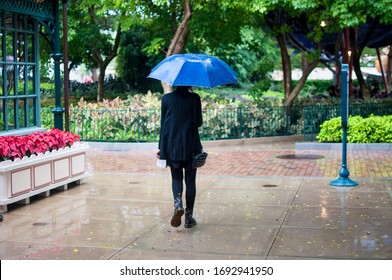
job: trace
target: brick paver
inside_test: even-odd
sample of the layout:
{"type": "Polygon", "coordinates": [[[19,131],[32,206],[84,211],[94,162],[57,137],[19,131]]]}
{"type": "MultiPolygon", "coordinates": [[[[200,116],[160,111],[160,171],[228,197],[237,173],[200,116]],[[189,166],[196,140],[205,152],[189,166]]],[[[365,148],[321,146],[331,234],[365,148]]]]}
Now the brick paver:
{"type": "MultiPolygon", "coordinates": [[[[338,176],[342,161],[342,152],[337,150],[328,151],[322,150],[318,151],[314,150],[300,151],[292,149],[266,149],[256,145],[252,146],[247,146],[242,149],[233,149],[229,147],[208,149],[209,157],[205,166],[197,171],[201,174],[211,175],[244,176],[276,176],[299,177],[334,177],[338,176]],[[281,159],[282,155],[284,157],[291,156],[292,159],[281,159]]],[[[114,151],[104,151],[96,149],[92,149],[88,154],[90,169],[99,173],[103,172],[134,173],[167,173],[168,169],[160,169],[155,166],[156,159],[154,150],[114,151]]],[[[350,177],[365,178],[392,178],[392,151],[348,151],[347,158],[348,168],[350,172],[350,177]]]]}

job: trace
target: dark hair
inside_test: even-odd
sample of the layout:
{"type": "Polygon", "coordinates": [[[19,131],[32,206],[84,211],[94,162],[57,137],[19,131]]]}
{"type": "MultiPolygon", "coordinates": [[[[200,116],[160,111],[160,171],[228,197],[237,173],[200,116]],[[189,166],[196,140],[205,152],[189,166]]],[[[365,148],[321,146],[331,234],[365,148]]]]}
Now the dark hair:
{"type": "Polygon", "coordinates": [[[192,87],[193,86],[177,86],[177,90],[180,92],[189,92],[192,87]]]}

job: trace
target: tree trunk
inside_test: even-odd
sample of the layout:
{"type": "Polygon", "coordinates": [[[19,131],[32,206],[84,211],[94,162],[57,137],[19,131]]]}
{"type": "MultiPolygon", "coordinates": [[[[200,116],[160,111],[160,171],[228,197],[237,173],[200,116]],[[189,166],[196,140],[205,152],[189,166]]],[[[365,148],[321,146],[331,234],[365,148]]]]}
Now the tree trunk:
{"type": "Polygon", "coordinates": [[[94,83],[98,81],[98,77],[97,70],[96,68],[94,68],[90,69],[90,70],[92,74],[92,80],[94,83]]]}
{"type": "Polygon", "coordinates": [[[276,37],[280,48],[281,54],[282,63],[283,77],[283,86],[285,97],[285,99],[288,99],[290,95],[291,91],[292,82],[291,71],[291,64],[290,57],[288,53],[287,46],[285,40],[285,38],[283,34],[278,34],[277,37],[276,37]]]}
{"type": "Polygon", "coordinates": [[[174,47],[173,54],[177,54],[182,53],[185,47],[189,34],[189,29],[187,25],[186,25],[182,32],[182,36],[179,37],[177,43],[174,47]]]}
{"type": "Polygon", "coordinates": [[[280,47],[281,53],[283,73],[283,85],[285,97],[284,106],[291,107],[293,103],[302,89],[305,84],[308,77],[313,70],[318,64],[318,59],[310,63],[306,61],[306,65],[304,64],[305,69],[303,69],[303,74],[301,78],[296,85],[292,91],[291,63],[289,54],[287,48],[284,35],[279,33],[277,36],[277,40],[280,47]]]}
{"type": "Polygon", "coordinates": [[[293,103],[299,94],[306,82],[310,74],[318,64],[319,62],[320,61],[316,60],[306,66],[308,67],[303,71],[303,75],[302,76],[294,88],[285,99],[284,106],[291,107],[293,103]]]}
{"type": "MultiPolygon", "coordinates": [[[[108,54],[103,54],[99,48],[96,48],[96,46],[94,43],[93,46],[92,55],[98,66],[99,70],[98,80],[98,84],[97,101],[99,102],[103,100],[104,96],[104,84],[105,72],[108,65],[117,55],[118,50],[122,33],[122,27],[120,22],[117,27],[116,38],[115,36],[114,44],[112,48],[108,54]]],[[[92,24],[95,24],[96,12],[93,5],[88,8],[91,18],[92,24]]]]}
{"type": "Polygon", "coordinates": [[[177,28],[177,29],[171,41],[170,45],[166,54],[166,58],[174,54],[182,52],[184,47],[186,43],[187,37],[189,33],[187,26],[187,25],[190,20],[192,16],[191,6],[189,0],[184,0],[184,17],[183,19],[177,28]],[[178,47],[177,45],[181,43],[182,44],[182,48],[178,47]]]}
{"type": "MultiPolygon", "coordinates": [[[[191,5],[189,0],[184,0],[184,17],[183,19],[177,28],[177,29],[171,41],[170,45],[166,54],[166,58],[174,54],[177,54],[182,53],[185,47],[188,38],[189,32],[188,27],[187,25],[190,20],[192,16],[191,5]]],[[[162,85],[164,93],[172,92],[173,88],[171,85],[170,85],[162,81],[162,85]]]]}
{"type": "Polygon", "coordinates": [[[360,58],[364,48],[364,44],[363,46],[357,46],[356,41],[357,43],[356,37],[357,39],[357,30],[350,28],[350,44],[352,53],[352,57],[351,58],[356,76],[357,76],[357,80],[360,87],[361,94],[359,94],[363,97],[364,97],[369,95],[366,82],[363,76],[360,66],[360,58]]]}
{"type": "Polygon", "coordinates": [[[390,87],[391,83],[392,77],[392,45],[389,46],[389,51],[387,55],[387,60],[386,75],[387,83],[390,87]]]}
{"type": "Polygon", "coordinates": [[[341,83],[340,85],[341,77],[341,71],[340,71],[342,64],[339,58],[340,54],[343,36],[343,31],[341,31],[338,35],[335,43],[334,52],[335,61],[336,75],[336,84],[333,85],[336,87],[336,92],[338,95],[339,97],[340,93],[340,89],[341,83]]]}
{"type": "Polygon", "coordinates": [[[116,35],[115,42],[112,49],[109,54],[104,58],[106,59],[102,59],[102,55],[98,49],[95,50],[93,54],[94,59],[97,61],[99,68],[98,82],[98,86],[97,101],[99,102],[103,101],[104,95],[104,82],[106,69],[109,64],[117,55],[117,53],[122,33],[121,24],[119,24],[116,35]]]}
{"type": "Polygon", "coordinates": [[[302,71],[306,71],[304,70],[306,69],[308,64],[307,61],[306,57],[306,53],[305,51],[301,51],[301,67],[302,71]]]}
{"type": "Polygon", "coordinates": [[[99,102],[103,101],[104,95],[104,82],[106,66],[105,68],[104,65],[100,65],[99,69],[98,80],[98,86],[97,101],[99,102]]]}
{"type": "Polygon", "coordinates": [[[359,60],[365,47],[368,42],[370,38],[370,36],[373,32],[377,21],[373,21],[369,27],[362,41],[361,45],[357,46],[357,31],[352,28],[350,28],[350,38],[353,54],[354,70],[357,76],[358,84],[359,82],[362,97],[369,96],[369,93],[366,82],[363,76],[360,66],[359,60]]]}
{"type": "Polygon", "coordinates": [[[368,93],[367,85],[362,73],[360,66],[360,58],[358,55],[354,55],[353,58],[353,63],[355,74],[356,74],[358,83],[360,87],[361,94],[360,94],[362,97],[369,96],[369,91],[368,93]]]}

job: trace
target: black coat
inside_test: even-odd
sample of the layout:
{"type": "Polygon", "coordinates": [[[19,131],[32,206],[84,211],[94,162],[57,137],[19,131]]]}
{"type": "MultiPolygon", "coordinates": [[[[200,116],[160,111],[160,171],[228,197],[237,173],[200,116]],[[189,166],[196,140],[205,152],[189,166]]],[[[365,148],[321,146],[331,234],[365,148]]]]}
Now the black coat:
{"type": "Polygon", "coordinates": [[[202,149],[198,128],[202,125],[201,101],[199,96],[195,93],[186,91],[185,93],[178,88],[176,90],[163,96],[161,107],[161,123],[159,145],[158,147],[160,151],[160,159],[163,159],[177,161],[188,161],[192,159],[192,155],[195,154],[200,153],[202,149]]]}

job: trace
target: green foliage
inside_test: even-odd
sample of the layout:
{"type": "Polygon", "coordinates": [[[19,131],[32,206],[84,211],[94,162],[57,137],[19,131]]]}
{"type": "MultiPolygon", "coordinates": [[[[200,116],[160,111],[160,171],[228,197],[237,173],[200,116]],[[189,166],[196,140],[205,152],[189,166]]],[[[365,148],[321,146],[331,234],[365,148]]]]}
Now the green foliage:
{"type": "MultiPolygon", "coordinates": [[[[117,98],[97,103],[90,103],[81,98],[76,105],[70,105],[70,130],[78,134],[83,140],[106,141],[157,141],[159,137],[160,119],[160,106],[161,94],[154,94],[150,92],[144,95],[137,94],[124,99],[117,98]]],[[[297,129],[296,124],[292,124],[286,116],[284,107],[274,106],[259,106],[248,101],[242,101],[235,97],[227,98],[220,92],[211,93],[203,90],[197,90],[202,99],[203,112],[203,127],[201,133],[203,139],[217,139],[281,135],[285,135],[290,131],[297,129]]],[[[48,109],[43,109],[41,115],[42,127],[49,128],[53,126],[53,113],[48,109]]]]}
{"type": "Polygon", "coordinates": [[[156,141],[159,130],[160,119],[159,110],[160,106],[159,97],[150,92],[146,95],[136,95],[125,100],[117,98],[113,100],[107,100],[97,103],[88,103],[81,98],[77,106],[70,106],[70,112],[72,123],[70,124],[71,130],[78,134],[84,139],[90,139],[104,141],[156,141]]]}
{"type": "Polygon", "coordinates": [[[241,43],[241,29],[248,24],[251,19],[251,16],[247,8],[241,5],[237,5],[238,0],[206,0],[200,0],[196,1],[190,1],[193,9],[192,12],[192,18],[189,24],[190,36],[187,48],[193,49],[194,48],[200,49],[210,53],[218,50],[230,49],[232,45],[236,45],[241,43]]]}
{"type": "MultiPolygon", "coordinates": [[[[348,122],[348,128],[347,143],[392,143],[392,115],[384,116],[376,116],[372,115],[367,118],[363,118],[360,116],[350,116],[348,122]]],[[[341,117],[336,117],[325,122],[320,126],[321,128],[320,132],[316,138],[320,142],[342,142],[342,136],[341,117]]]]}
{"type": "Polygon", "coordinates": [[[39,41],[40,53],[39,57],[40,61],[40,77],[41,81],[43,81],[48,80],[51,75],[51,71],[53,68],[53,62],[50,58],[51,50],[50,46],[48,42],[43,36],[39,36],[39,41]]]}
{"type": "Polygon", "coordinates": [[[99,3],[103,1],[94,2],[87,0],[78,1],[74,0],[70,0],[70,3],[68,11],[69,39],[69,59],[73,68],[83,63],[90,69],[99,66],[93,53],[101,52],[105,55],[109,54],[113,40],[110,34],[118,23],[118,16],[113,12],[111,19],[101,12],[105,8],[103,7],[114,1],[111,0],[106,3],[99,3]]]}
{"type": "MultiPolygon", "coordinates": [[[[341,141],[341,129],[340,118],[330,119],[339,115],[340,102],[338,106],[294,106],[290,108],[280,106],[279,99],[279,93],[271,91],[266,92],[264,98],[258,102],[242,97],[246,93],[226,87],[219,87],[212,89],[195,88],[196,92],[201,96],[202,102],[204,123],[202,129],[203,140],[282,135],[299,134],[309,132],[316,134],[324,120],[331,119],[329,123],[323,124],[319,137],[325,137],[319,141],[336,142],[341,141]]],[[[83,99],[71,106],[70,116],[71,126],[71,131],[76,132],[85,140],[102,141],[157,141],[160,123],[160,106],[161,94],[148,92],[147,94],[135,94],[109,100],[100,103],[88,102],[83,99]]],[[[354,123],[350,125],[350,131],[360,131],[360,128],[366,127],[366,135],[372,135],[370,141],[375,141],[374,137],[378,135],[381,141],[391,141],[391,118],[384,121],[374,120],[361,126],[357,129],[356,125],[360,123],[358,117],[354,117],[354,123]],[[386,128],[370,129],[374,124],[383,122],[386,128]]],[[[373,113],[382,115],[391,114],[392,99],[375,100],[375,99],[363,104],[350,104],[350,112],[355,115],[369,116],[373,113]]],[[[50,108],[41,110],[42,127],[53,128],[53,114],[50,108]]],[[[357,137],[364,142],[363,137],[359,132],[349,136],[353,138],[357,137]]]]}
{"type": "Polygon", "coordinates": [[[266,92],[270,87],[270,79],[266,79],[268,78],[261,80],[260,80],[254,83],[251,90],[250,91],[249,95],[252,97],[255,102],[258,102],[263,99],[264,92],[266,92]]]}
{"type": "MultiPolygon", "coordinates": [[[[71,81],[69,85],[69,99],[70,104],[77,104],[81,97],[86,101],[92,102],[96,100],[97,83],[82,83],[74,81],[71,81]]],[[[136,91],[131,90],[128,86],[119,79],[114,79],[104,83],[106,99],[110,100],[114,99],[118,97],[125,99],[130,95],[134,95],[137,94],[136,91]]],[[[49,83],[40,83],[41,103],[41,107],[54,107],[54,83],[53,82],[49,83]]]]}
{"type": "Polygon", "coordinates": [[[165,42],[164,38],[161,38],[157,37],[159,38],[154,38],[148,42],[150,43],[144,47],[143,50],[145,52],[150,56],[158,55],[165,46],[165,42]]]}
{"type": "Polygon", "coordinates": [[[283,107],[275,106],[270,106],[258,107],[254,105],[242,106],[244,107],[233,105],[229,107],[218,106],[204,110],[203,123],[201,134],[202,139],[209,140],[236,138],[248,138],[264,136],[289,135],[291,131],[296,129],[295,124],[290,123],[290,122],[286,116],[283,107]]]}
{"type": "MultiPolygon", "coordinates": [[[[241,85],[250,81],[255,84],[251,94],[256,101],[260,99],[268,86],[269,78],[266,74],[270,68],[281,68],[281,60],[274,36],[279,32],[287,33],[291,31],[290,22],[277,22],[275,28],[267,30],[263,17],[273,11],[290,15],[294,21],[305,16],[307,25],[311,27],[307,38],[319,43],[322,34],[336,32],[343,27],[361,25],[367,17],[379,17],[381,22],[390,23],[392,19],[390,0],[365,0],[358,2],[352,1],[270,0],[199,0],[190,2],[192,6],[192,18],[188,24],[189,36],[185,43],[184,52],[202,52],[218,56],[226,61],[238,72],[241,85]],[[328,25],[320,27],[321,21],[328,21],[328,25]]],[[[117,60],[123,64],[121,76],[131,85],[140,86],[141,76],[164,58],[177,27],[182,19],[184,1],[156,0],[152,1],[134,0],[130,1],[112,0],[69,0],[68,10],[69,20],[69,54],[71,66],[84,63],[91,67],[97,67],[97,62],[94,58],[98,50],[102,58],[107,57],[113,43],[116,27],[121,24],[124,35],[127,30],[137,38],[131,45],[123,45],[123,56],[117,60]],[[93,7],[97,11],[94,15],[90,12],[93,7]],[[148,56],[148,62],[143,65],[144,58],[148,56]],[[138,27],[144,29],[143,33],[139,32],[138,27]]],[[[291,67],[300,67],[301,56],[290,49],[291,67]]],[[[156,91],[160,84],[154,81],[150,85],[150,90],[156,91]]],[[[312,92],[313,88],[307,88],[305,92],[312,92]]],[[[315,87],[314,91],[321,93],[315,87]]],[[[41,66],[42,71],[46,68],[41,66]]]]}
{"type": "Polygon", "coordinates": [[[368,17],[380,17],[381,21],[390,22],[391,17],[388,13],[388,9],[391,13],[390,0],[380,0],[376,1],[370,0],[362,0],[360,1],[351,1],[347,2],[339,1],[327,1],[331,3],[326,6],[329,11],[330,15],[334,18],[339,22],[340,27],[355,27],[365,23],[368,17]]]}
{"type": "MultiPolygon", "coordinates": [[[[294,104],[297,106],[314,105],[333,105],[340,104],[340,98],[330,98],[328,91],[328,88],[333,85],[331,80],[310,80],[308,79],[305,84],[294,104]]],[[[268,91],[279,92],[281,97],[284,98],[282,86],[282,81],[271,81],[271,85],[268,91]]],[[[298,81],[293,81],[294,86],[298,81]]],[[[262,94],[265,96],[268,94],[264,93],[262,94]]]]}
{"type": "MultiPolygon", "coordinates": [[[[150,89],[154,90],[158,90],[158,87],[154,88],[151,86],[154,85],[153,80],[146,78],[154,65],[143,51],[143,47],[147,44],[149,36],[148,29],[141,25],[139,25],[124,33],[121,40],[119,52],[116,65],[116,71],[119,77],[128,85],[130,89],[142,92],[145,92],[150,89]]],[[[161,88],[160,82],[156,84],[161,88]]]]}
{"type": "Polygon", "coordinates": [[[273,41],[261,29],[248,26],[244,26],[240,31],[240,42],[237,44],[231,44],[222,48],[214,48],[213,53],[226,61],[231,66],[235,69],[238,75],[238,85],[242,87],[251,82],[252,84],[248,94],[254,101],[259,102],[263,97],[263,93],[270,88],[271,80],[270,74],[274,69],[277,60],[279,60],[279,53],[273,41]]]}
{"type": "MultiPolygon", "coordinates": [[[[323,94],[328,95],[328,88],[333,85],[331,80],[307,80],[299,96],[308,95],[323,94]]],[[[297,81],[293,84],[295,85],[297,81]]]]}
{"type": "Polygon", "coordinates": [[[270,39],[265,32],[257,28],[247,27],[241,29],[241,43],[234,46],[232,56],[226,58],[229,63],[236,69],[239,75],[239,79],[246,82],[250,81],[254,83],[259,83],[259,86],[255,86],[260,92],[268,90],[271,81],[269,73],[273,71],[275,64],[279,59],[279,52],[275,45],[275,42],[270,39]]]}
{"type": "Polygon", "coordinates": [[[95,1],[89,0],[70,0],[68,12],[69,18],[68,22],[69,30],[69,52],[70,68],[83,63],[90,69],[99,68],[97,95],[97,100],[102,100],[104,96],[104,89],[102,85],[104,81],[106,69],[111,61],[117,56],[119,44],[123,30],[142,20],[135,10],[135,1],[105,0],[99,0],[95,1]]]}

